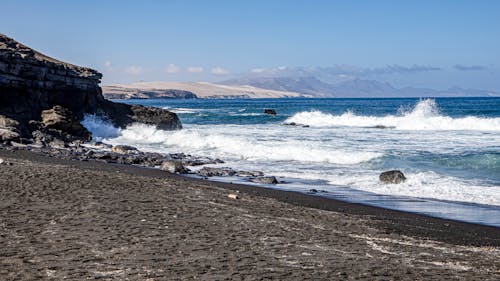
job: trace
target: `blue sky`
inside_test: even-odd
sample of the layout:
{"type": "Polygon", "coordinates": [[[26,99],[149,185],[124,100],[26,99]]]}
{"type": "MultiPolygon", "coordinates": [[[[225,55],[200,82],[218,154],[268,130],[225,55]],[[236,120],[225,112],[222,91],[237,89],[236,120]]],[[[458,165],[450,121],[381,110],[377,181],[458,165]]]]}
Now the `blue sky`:
{"type": "Polygon", "coordinates": [[[379,69],[389,66],[440,68],[437,70],[382,74],[375,77],[401,86],[423,86],[441,88],[456,86],[500,90],[500,1],[282,1],[278,0],[258,1],[67,1],[19,1],[3,0],[1,5],[0,32],[51,56],[77,64],[96,68],[105,74],[104,83],[163,80],[170,81],[222,80],[256,69],[267,69],[281,66],[294,67],[310,67],[355,66],[360,68],[379,69]]]}

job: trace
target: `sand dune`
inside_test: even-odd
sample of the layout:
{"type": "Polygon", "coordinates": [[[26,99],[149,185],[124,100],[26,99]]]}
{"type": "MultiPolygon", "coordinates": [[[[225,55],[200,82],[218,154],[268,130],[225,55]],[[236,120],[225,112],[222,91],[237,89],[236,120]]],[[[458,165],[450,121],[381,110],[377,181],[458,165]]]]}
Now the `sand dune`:
{"type": "Polygon", "coordinates": [[[125,99],[134,98],[166,98],[171,97],[170,90],[177,90],[190,92],[194,94],[199,98],[278,98],[297,97],[304,96],[296,92],[281,91],[264,89],[251,86],[234,86],[217,84],[205,82],[137,82],[130,84],[113,84],[103,86],[103,94],[109,98],[121,98],[125,99]]]}

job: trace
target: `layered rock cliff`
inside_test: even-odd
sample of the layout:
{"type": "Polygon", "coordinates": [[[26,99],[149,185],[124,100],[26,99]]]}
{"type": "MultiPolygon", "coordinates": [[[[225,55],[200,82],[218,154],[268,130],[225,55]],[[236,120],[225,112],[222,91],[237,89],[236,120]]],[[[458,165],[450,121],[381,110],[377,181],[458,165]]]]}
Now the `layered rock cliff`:
{"type": "Polygon", "coordinates": [[[68,110],[76,121],[80,121],[85,114],[98,114],[104,116],[117,126],[123,127],[133,122],[140,122],[157,125],[163,129],[180,129],[182,126],[177,116],[173,113],[162,109],[114,103],[105,99],[99,85],[102,74],[92,69],[78,66],[56,60],[38,52],[0,33],[0,114],[19,123],[17,130],[26,138],[34,131],[33,124],[42,121],[42,111],[51,109],[58,106],[68,110]]]}

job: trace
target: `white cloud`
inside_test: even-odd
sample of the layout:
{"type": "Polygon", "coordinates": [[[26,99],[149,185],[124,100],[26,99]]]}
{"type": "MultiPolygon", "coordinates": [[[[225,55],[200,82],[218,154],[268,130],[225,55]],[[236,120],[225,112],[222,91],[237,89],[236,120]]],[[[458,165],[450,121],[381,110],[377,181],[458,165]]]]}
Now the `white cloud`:
{"type": "Polygon", "coordinates": [[[172,74],[180,72],[180,67],[179,67],[174,64],[170,64],[165,68],[165,72],[169,74],[172,74]]]}
{"type": "Polygon", "coordinates": [[[229,74],[229,71],[223,68],[219,67],[216,67],[211,69],[211,73],[217,75],[224,75],[229,74]]]}
{"type": "Polygon", "coordinates": [[[200,73],[204,71],[204,69],[202,67],[198,66],[190,66],[192,67],[188,67],[187,70],[188,72],[193,73],[200,73]]]}
{"type": "Polygon", "coordinates": [[[138,75],[143,73],[144,72],[144,68],[140,66],[130,66],[125,68],[125,72],[132,75],[138,75]]]}
{"type": "Polygon", "coordinates": [[[250,71],[253,73],[261,73],[266,71],[266,69],[264,68],[255,68],[250,71]]]}
{"type": "Polygon", "coordinates": [[[111,64],[111,60],[110,62],[109,60],[104,62],[104,66],[107,68],[111,68],[112,62],[111,64]]]}

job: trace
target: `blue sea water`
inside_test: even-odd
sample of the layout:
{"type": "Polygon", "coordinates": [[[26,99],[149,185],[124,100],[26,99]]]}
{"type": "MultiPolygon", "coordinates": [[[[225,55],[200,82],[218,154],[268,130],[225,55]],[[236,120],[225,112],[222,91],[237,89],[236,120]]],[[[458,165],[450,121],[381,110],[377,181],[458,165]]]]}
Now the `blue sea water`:
{"type": "Polygon", "coordinates": [[[288,182],[272,188],[302,191],[306,192],[312,188],[327,191],[320,195],[339,199],[472,222],[500,226],[500,98],[452,98],[418,99],[406,98],[402,99],[263,99],[131,100],[122,102],[166,108],[179,114],[184,130],[173,132],[160,131],[150,126],[136,124],[122,130],[103,128],[90,121],[85,122],[96,137],[113,144],[122,143],[133,145],[147,151],[179,152],[219,158],[227,162],[221,165],[246,170],[259,170],[288,182]],[[402,170],[409,180],[402,184],[383,184],[377,179],[380,172],[392,169],[402,170]],[[264,108],[276,109],[277,116],[263,114],[264,108]]]}

